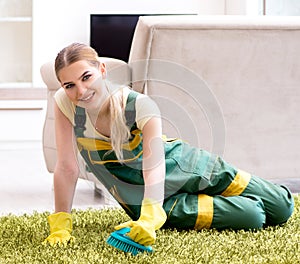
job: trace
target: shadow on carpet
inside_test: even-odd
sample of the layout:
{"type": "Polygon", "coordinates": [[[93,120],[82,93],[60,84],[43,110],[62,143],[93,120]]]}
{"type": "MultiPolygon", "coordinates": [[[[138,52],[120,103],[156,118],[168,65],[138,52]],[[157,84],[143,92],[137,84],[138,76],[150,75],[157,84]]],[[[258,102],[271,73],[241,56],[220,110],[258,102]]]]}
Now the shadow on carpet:
{"type": "Polygon", "coordinates": [[[157,231],[157,241],[154,247],[155,253],[145,253],[134,256],[129,253],[124,253],[108,245],[105,241],[116,225],[129,219],[121,209],[108,209],[97,211],[92,209],[84,211],[73,211],[73,234],[76,238],[75,242],[65,247],[55,247],[45,246],[40,243],[47,237],[49,230],[46,218],[50,212],[19,216],[10,215],[0,217],[0,263],[28,263],[32,264],[43,263],[59,264],[64,263],[78,263],[82,264],[89,263],[158,263],[162,264],[173,263],[249,263],[300,263],[300,199],[299,195],[295,197],[295,210],[293,215],[287,223],[281,226],[271,227],[257,231],[232,231],[228,230],[222,231],[211,230],[195,231],[180,231],[172,229],[165,229],[157,231]]]}

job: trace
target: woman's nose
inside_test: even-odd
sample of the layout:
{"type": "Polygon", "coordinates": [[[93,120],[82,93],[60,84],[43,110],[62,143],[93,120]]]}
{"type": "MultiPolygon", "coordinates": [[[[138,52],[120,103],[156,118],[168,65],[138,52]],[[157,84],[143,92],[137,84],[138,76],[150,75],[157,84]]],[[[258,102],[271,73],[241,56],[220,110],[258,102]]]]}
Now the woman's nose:
{"type": "Polygon", "coordinates": [[[83,99],[82,98],[86,92],[87,91],[87,87],[86,87],[83,85],[78,85],[77,88],[77,95],[79,99],[83,99]]]}

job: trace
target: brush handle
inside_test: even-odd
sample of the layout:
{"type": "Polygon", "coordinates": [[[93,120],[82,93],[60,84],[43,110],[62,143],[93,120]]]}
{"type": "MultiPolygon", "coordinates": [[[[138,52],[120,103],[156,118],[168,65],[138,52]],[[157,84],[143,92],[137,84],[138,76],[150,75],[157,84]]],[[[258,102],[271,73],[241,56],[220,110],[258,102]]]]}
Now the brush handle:
{"type": "Polygon", "coordinates": [[[120,229],[114,232],[117,233],[120,235],[124,235],[123,236],[127,233],[130,232],[130,228],[129,227],[125,227],[125,228],[120,229]]]}

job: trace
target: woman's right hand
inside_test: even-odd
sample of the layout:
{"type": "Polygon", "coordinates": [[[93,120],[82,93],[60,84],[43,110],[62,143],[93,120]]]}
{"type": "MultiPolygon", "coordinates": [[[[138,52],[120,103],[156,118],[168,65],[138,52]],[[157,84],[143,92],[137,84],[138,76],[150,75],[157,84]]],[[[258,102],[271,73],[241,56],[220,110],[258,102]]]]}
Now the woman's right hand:
{"type": "Polygon", "coordinates": [[[59,213],[52,214],[48,217],[48,221],[50,228],[50,235],[44,240],[43,244],[46,245],[49,243],[51,246],[62,245],[66,246],[68,242],[73,242],[75,239],[75,237],[71,236],[72,228],[72,219],[71,214],[63,212],[57,212],[59,213]]]}
{"type": "Polygon", "coordinates": [[[42,244],[50,244],[51,246],[60,245],[66,245],[69,241],[73,241],[75,237],[71,236],[72,228],[72,218],[70,213],[66,213],[71,211],[74,192],[79,173],[77,158],[77,153],[73,132],[73,127],[71,123],[58,107],[56,103],[54,106],[55,116],[55,130],[57,153],[57,158],[54,173],[54,186],[55,206],[55,210],[57,213],[52,214],[48,217],[48,221],[50,228],[50,234],[42,244]]]}

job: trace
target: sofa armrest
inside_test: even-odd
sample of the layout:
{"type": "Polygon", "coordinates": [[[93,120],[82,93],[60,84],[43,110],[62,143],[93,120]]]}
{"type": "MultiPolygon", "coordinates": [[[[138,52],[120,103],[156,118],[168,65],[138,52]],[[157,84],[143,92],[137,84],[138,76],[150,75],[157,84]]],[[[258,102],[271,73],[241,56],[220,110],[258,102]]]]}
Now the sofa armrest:
{"type": "Polygon", "coordinates": [[[43,82],[46,84],[48,91],[51,90],[56,90],[62,86],[60,84],[56,77],[54,69],[54,62],[52,61],[50,61],[42,65],[40,71],[43,82]]]}

